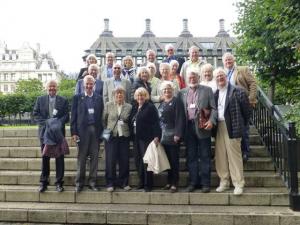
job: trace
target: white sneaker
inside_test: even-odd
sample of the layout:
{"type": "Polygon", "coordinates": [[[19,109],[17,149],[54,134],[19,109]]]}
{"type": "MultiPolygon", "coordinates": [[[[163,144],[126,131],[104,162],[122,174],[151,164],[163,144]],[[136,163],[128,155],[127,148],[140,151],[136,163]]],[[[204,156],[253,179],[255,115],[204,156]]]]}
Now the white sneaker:
{"type": "Polygon", "coordinates": [[[229,189],[229,186],[220,185],[220,186],[216,188],[216,192],[223,192],[229,189]]]}
{"type": "Polygon", "coordinates": [[[239,187],[235,187],[233,194],[235,195],[239,195],[243,194],[243,188],[239,187]]]}
{"type": "Polygon", "coordinates": [[[109,192],[113,192],[114,191],[114,187],[108,187],[107,190],[109,192]]]}

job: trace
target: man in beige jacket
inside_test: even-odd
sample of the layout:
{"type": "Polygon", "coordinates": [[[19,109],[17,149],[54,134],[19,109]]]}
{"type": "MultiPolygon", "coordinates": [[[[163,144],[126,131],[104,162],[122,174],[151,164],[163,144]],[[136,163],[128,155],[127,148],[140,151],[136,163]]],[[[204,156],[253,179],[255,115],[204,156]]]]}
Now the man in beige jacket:
{"type": "MultiPolygon", "coordinates": [[[[233,85],[242,87],[246,92],[249,98],[250,105],[254,108],[256,104],[257,100],[256,99],[257,85],[254,77],[251,73],[249,67],[245,66],[237,66],[235,62],[235,58],[232,54],[227,52],[223,55],[222,59],[224,67],[227,73],[227,77],[229,82],[233,85]]],[[[249,144],[249,123],[245,128],[241,144],[241,148],[243,156],[243,160],[246,162],[248,159],[250,151],[249,144]]]]}

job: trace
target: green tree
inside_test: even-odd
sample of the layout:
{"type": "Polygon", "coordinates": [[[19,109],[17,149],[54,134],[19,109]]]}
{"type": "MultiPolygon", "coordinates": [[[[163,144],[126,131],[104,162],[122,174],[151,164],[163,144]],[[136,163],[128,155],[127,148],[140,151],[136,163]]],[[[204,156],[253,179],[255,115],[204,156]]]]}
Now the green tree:
{"type": "Polygon", "coordinates": [[[299,42],[300,38],[300,5],[299,1],[293,0],[245,0],[237,3],[238,11],[238,21],[235,25],[234,31],[238,36],[238,41],[236,47],[236,52],[243,63],[247,63],[253,66],[256,70],[258,78],[264,82],[268,82],[269,92],[269,97],[273,102],[274,99],[276,83],[284,85],[286,89],[289,89],[291,96],[299,92],[299,87],[296,87],[295,82],[289,83],[282,83],[291,77],[298,79],[300,71],[300,46],[299,42]]]}
{"type": "Polygon", "coordinates": [[[41,81],[37,79],[31,79],[27,80],[20,80],[17,82],[16,93],[23,94],[29,94],[33,93],[42,94],[44,90],[43,85],[41,81]]]}
{"type": "Polygon", "coordinates": [[[64,78],[60,81],[59,85],[58,94],[67,98],[69,102],[69,105],[71,105],[72,98],[74,94],[76,84],[76,80],[74,79],[68,78],[64,78]]]}

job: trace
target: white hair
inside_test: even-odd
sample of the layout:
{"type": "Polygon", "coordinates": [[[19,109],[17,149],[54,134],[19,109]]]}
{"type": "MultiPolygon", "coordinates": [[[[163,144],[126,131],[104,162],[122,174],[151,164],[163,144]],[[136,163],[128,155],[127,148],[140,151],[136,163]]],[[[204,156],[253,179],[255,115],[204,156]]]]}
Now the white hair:
{"type": "Polygon", "coordinates": [[[169,81],[163,81],[160,86],[160,90],[162,91],[167,87],[171,87],[174,92],[174,88],[175,89],[173,82],[169,81]]]}
{"type": "Polygon", "coordinates": [[[199,72],[200,74],[199,69],[191,68],[187,70],[187,78],[191,77],[189,76],[192,75],[196,75],[199,79],[199,72]]]}
{"type": "Polygon", "coordinates": [[[233,56],[234,55],[229,52],[227,52],[223,54],[222,58],[223,64],[226,58],[232,58],[233,60],[234,61],[235,61],[235,57],[233,56]]]}
{"type": "Polygon", "coordinates": [[[86,75],[83,79],[84,85],[85,85],[87,81],[93,81],[94,84],[95,82],[95,78],[91,75],[86,75]]]}
{"type": "Polygon", "coordinates": [[[169,49],[173,49],[174,50],[175,49],[173,45],[169,43],[170,44],[166,44],[165,47],[165,49],[166,53],[169,49]]]}

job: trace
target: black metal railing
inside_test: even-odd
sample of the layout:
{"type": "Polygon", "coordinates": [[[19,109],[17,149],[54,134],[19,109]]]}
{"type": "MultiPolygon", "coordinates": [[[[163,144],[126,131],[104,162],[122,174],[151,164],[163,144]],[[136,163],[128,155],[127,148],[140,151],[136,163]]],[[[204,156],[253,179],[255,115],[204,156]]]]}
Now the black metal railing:
{"type": "Polygon", "coordinates": [[[291,122],[285,123],[282,115],[279,110],[275,107],[262,90],[258,87],[257,99],[258,97],[258,102],[253,114],[253,122],[257,129],[273,161],[275,170],[280,174],[289,191],[290,208],[296,211],[300,211],[300,197],[298,189],[298,172],[299,162],[298,157],[300,156],[299,147],[299,140],[297,137],[295,127],[295,123],[291,122]]]}

